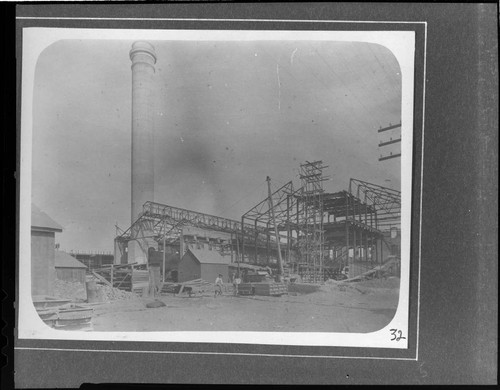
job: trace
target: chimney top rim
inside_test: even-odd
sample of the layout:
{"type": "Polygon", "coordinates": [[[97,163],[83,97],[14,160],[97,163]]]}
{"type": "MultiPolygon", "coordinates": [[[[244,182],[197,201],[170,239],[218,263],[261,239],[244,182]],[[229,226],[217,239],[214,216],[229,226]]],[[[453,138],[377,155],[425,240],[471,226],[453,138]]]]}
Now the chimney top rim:
{"type": "Polygon", "coordinates": [[[153,57],[155,64],[157,59],[155,49],[153,45],[146,41],[135,41],[132,45],[132,47],[130,51],[130,56],[131,60],[133,60],[133,56],[137,53],[143,52],[144,53],[148,54],[153,57]]]}

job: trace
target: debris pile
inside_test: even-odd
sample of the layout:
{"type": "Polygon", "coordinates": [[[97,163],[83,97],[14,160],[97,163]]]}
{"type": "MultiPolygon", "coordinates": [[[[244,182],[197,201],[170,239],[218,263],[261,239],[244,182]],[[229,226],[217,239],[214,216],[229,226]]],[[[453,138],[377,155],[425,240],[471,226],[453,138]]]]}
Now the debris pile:
{"type": "Polygon", "coordinates": [[[99,284],[99,291],[102,302],[103,301],[124,300],[137,298],[136,294],[132,292],[126,291],[103,284],[99,284]]]}
{"type": "MultiPolygon", "coordinates": [[[[75,302],[83,302],[87,300],[87,296],[86,287],[84,283],[65,281],[56,279],[54,283],[54,296],[69,299],[75,302]]],[[[99,292],[98,297],[98,301],[103,302],[118,300],[121,300],[137,298],[136,294],[106,285],[102,284],[98,284],[98,288],[99,292]]]]}
{"type": "Polygon", "coordinates": [[[356,291],[362,294],[372,294],[375,292],[392,292],[399,293],[400,279],[396,277],[389,277],[389,278],[365,280],[358,280],[350,282],[342,281],[338,281],[331,279],[327,280],[323,286],[321,286],[321,291],[327,292],[332,291],[356,291]]]}
{"type": "Polygon", "coordinates": [[[376,279],[367,280],[359,282],[359,284],[365,287],[377,288],[392,289],[399,289],[400,287],[400,279],[397,277],[391,276],[386,278],[376,279]]]}
{"type": "Polygon", "coordinates": [[[73,301],[83,301],[87,299],[86,292],[86,288],[83,283],[66,281],[56,279],[54,283],[54,296],[69,299],[73,301]]]}

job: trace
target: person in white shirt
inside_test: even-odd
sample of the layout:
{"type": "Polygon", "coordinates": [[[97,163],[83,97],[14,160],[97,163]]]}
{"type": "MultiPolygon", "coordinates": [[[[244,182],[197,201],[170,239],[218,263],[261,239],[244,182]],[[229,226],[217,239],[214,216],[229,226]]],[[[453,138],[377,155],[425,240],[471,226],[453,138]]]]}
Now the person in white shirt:
{"type": "Polygon", "coordinates": [[[234,295],[238,295],[238,289],[240,283],[241,285],[241,279],[239,275],[240,274],[236,274],[236,276],[233,282],[234,290],[234,295]]]}
{"type": "Polygon", "coordinates": [[[222,295],[222,287],[224,283],[223,284],[222,274],[219,274],[215,281],[215,297],[218,295],[222,295]]]}

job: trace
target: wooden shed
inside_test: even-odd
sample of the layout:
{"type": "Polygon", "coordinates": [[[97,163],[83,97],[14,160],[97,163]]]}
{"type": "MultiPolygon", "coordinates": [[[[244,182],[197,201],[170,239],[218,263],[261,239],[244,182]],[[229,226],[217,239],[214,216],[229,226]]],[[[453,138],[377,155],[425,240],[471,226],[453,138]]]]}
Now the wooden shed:
{"type": "Polygon", "coordinates": [[[31,217],[31,281],[32,295],[43,296],[49,296],[53,295],[53,286],[55,278],[55,232],[62,232],[62,227],[45,213],[39,209],[36,205],[32,204],[31,217]]]}
{"type": "Polygon", "coordinates": [[[86,273],[87,267],[72,256],[62,251],[55,251],[55,262],[56,278],[60,280],[74,282],[85,283],[86,279],[86,273]]]}
{"type": "Polygon", "coordinates": [[[193,249],[189,248],[182,258],[178,268],[178,281],[183,282],[196,279],[201,279],[213,283],[219,274],[222,274],[224,282],[228,280],[230,259],[223,257],[218,251],[202,249],[204,250],[193,249]]]}

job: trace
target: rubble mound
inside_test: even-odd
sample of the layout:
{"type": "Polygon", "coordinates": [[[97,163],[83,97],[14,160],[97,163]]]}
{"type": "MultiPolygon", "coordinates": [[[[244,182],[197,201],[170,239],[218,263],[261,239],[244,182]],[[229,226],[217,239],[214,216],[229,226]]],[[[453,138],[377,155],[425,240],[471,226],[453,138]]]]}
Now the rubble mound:
{"type": "Polygon", "coordinates": [[[324,286],[320,287],[323,292],[333,291],[356,291],[362,294],[368,294],[388,292],[399,293],[400,279],[396,277],[390,277],[388,278],[377,278],[366,280],[358,280],[349,282],[343,281],[337,281],[330,279],[326,281],[324,286]]]}
{"type": "MultiPolygon", "coordinates": [[[[56,279],[54,283],[54,295],[57,297],[69,299],[76,302],[82,302],[87,300],[87,293],[85,284],[77,282],[65,281],[56,279]]],[[[136,294],[115,288],[102,284],[98,284],[98,301],[103,302],[131,299],[137,298],[136,294]]]]}
{"type": "Polygon", "coordinates": [[[135,293],[123,290],[106,285],[102,284],[103,285],[98,285],[99,290],[99,294],[103,301],[123,300],[130,299],[134,299],[138,297],[135,293]]]}
{"type": "Polygon", "coordinates": [[[83,301],[87,298],[85,285],[83,283],[66,281],[56,279],[54,283],[54,296],[62,298],[70,299],[73,301],[83,301]]]}
{"type": "Polygon", "coordinates": [[[399,289],[400,285],[400,279],[396,277],[390,277],[386,278],[383,278],[367,280],[362,281],[358,282],[358,285],[360,285],[364,287],[376,288],[395,289],[399,289]]]}

